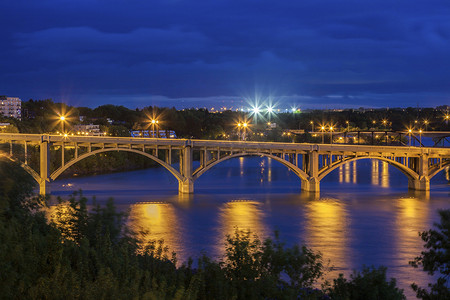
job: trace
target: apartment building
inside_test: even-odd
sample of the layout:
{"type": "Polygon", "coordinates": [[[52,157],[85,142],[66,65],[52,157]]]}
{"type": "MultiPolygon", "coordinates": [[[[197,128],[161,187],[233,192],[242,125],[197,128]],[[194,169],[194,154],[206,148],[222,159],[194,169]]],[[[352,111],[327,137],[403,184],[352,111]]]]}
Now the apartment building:
{"type": "Polygon", "coordinates": [[[0,96],[0,114],[6,117],[10,117],[15,118],[20,120],[21,118],[21,99],[17,97],[14,97],[0,96]]]}

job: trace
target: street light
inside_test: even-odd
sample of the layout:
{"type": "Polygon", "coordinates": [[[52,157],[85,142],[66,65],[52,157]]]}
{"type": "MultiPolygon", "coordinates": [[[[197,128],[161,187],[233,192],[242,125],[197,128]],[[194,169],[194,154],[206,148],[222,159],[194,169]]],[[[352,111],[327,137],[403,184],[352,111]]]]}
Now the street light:
{"type": "Polygon", "coordinates": [[[423,146],[422,145],[421,141],[422,139],[421,140],[422,133],[422,129],[420,129],[419,132],[419,143],[420,143],[419,147],[423,146]]]}
{"type": "Polygon", "coordinates": [[[159,137],[159,131],[157,125],[158,127],[159,121],[155,119],[153,119],[151,120],[152,128],[152,137],[159,137]],[[158,131],[158,133],[155,132],[155,126],[158,131]]]}
{"type": "Polygon", "coordinates": [[[61,122],[62,130],[63,135],[65,131],[64,127],[64,124],[66,120],[66,117],[62,115],[59,117],[59,119],[61,122]]]}
{"type": "Polygon", "coordinates": [[[429,131],[427,129],[429,122],[428,120],[424,120],[425,130],[425,131],[429,131]]]}
{"type": "Polygon", "coordinates": [[[333,140],[332,139],[333,126],[330,126],[329,130],[330,128],[330,143],[331,145],[333,140]]]}
{"type": "Polygon", "coordinates": [[[239,121],[237,125],[238,131],[238,140],[241,140],[241,134],[240,130],[242,125],[239,121]]]}
{"type": "Polygon", "coordinates": [[[412,129],[410,129],[408,130],[409,136],[409,146],[411,146],[412,131],[412,129]]]}
{"type": "Polygon", "coordinates": [[[314,132],[314,123],[315,122],[311,121],[310,122],[312,128],[312,132],[314,132]]]}
{"type": "Polygon", "coordinates": [[[243,138],[244,142],[246,138],[246,130],[248,126],[248,123],[246,122],[245,121],[242,125],[244,130],[243,138]]]}
{"type": "Polygon", "coordinates": [[[322,144],[324,144],[324,136],[325,126],[321,126],[322,138],[322,144]]]}

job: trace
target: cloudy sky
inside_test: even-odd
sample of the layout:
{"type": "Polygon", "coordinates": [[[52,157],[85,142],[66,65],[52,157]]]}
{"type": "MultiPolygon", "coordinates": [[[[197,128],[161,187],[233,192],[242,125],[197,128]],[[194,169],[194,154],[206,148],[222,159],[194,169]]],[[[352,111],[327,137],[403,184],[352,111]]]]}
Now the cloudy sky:
{"type": "Polygon", "coordinates": [[[450,103],[450,2],[446,0],[379,0],[375,1],[325,0],[280,1],[256,0],[122,0],[41,0],[37,1],[1,0],[0,6],[0,95],[17,96],[25,100],[50,98],[73,105],[94,106],[109,103],[123,105],[132,108],[150,105],[185,107],[208,106],[242,106],[248,101],[271,101],[283,107],[317,108],[435,106],[450,103]]]}

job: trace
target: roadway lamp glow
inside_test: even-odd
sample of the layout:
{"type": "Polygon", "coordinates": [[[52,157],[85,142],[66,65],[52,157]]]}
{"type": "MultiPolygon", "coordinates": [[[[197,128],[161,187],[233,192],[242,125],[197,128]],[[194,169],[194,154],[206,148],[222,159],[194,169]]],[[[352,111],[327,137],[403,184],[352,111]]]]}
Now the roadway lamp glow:
{"type": "Polygon", "coordinates": [[[66,119],[65,116],[60,116],[60,120],[63,121],[66,119]]]}

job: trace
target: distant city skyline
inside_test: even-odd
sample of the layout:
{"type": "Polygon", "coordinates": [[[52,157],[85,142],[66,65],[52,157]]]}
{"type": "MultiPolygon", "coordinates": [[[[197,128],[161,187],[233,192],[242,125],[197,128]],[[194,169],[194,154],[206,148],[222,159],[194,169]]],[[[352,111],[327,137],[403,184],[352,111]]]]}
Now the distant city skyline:
{"type": "Polygon", "coordinates": [[[450,104],[450,4],[445,0],[418,1],[377,1],[373,3],[362,1],[271,1],[124,1],[60,1],[50,0],[34,2],[19,0],[0,2],[0,10],[5,12],[0,21],[0,36],[3,42],[0,51],[0,94],[27,100],[52,98],[56,102],[63,102],[69,105],[95,107],[105,104],[123,105],[130,108],[140,108],[147,106],[175,107],[179,109],[193,107],[241,107],[256,103],[273,103],[282,108],[297,107],[304,109],[328,109],[402,107],[433,107],[450,104]]]}

